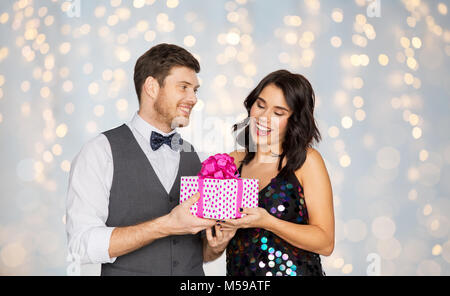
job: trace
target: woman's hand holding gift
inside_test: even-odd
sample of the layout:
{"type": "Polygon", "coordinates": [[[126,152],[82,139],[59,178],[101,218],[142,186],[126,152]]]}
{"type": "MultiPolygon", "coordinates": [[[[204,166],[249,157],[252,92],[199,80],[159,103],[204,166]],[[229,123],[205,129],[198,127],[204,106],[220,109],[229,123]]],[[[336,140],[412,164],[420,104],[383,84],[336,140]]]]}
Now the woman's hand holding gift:
{"type": "Polygon", "coordinates": [[[263,208],[258,207],[256,208],[240,208],[240,212],[246,215],[241,218],[237,219],[226,219],[223,225],[224,230],[228,230],[242,228],[262,228],[267,229],[271,222],[272,216],[263,208]]]}

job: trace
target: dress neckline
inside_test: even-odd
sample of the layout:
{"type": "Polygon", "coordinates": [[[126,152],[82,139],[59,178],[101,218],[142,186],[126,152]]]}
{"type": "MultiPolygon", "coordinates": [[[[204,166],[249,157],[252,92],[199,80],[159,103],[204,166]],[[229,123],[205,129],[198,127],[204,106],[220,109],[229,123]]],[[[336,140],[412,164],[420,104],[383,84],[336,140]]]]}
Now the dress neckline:
{"type": "MultiPolygon", "coordinates": [[[[285,168],[284,166],[277,174],[275,177],[271,178],[271,180],[269,182],[264,188],[260,189],[258,193],[261,193],[263,191],[273,183],[273,181],[277,179],[281,173],[285,168]]],[[[242,172],[243,163],[242,162],[238,169],[239,174],[241,177],[243,176],[241,176],[242,172]]],[[[298,182],[300,185],[300,186],[302,185],[298,182]]]]}

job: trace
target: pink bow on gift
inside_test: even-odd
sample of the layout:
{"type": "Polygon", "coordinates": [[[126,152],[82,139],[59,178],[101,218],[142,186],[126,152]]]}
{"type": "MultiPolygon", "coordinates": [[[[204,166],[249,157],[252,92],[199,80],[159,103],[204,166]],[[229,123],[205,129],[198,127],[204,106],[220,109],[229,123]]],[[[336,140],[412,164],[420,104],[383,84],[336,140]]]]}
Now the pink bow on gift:
{"type": "Polygon", "coordinates": [[[239,178],[239,173],[236,172],[236,166],[234,163],[234,158],[226,154],[218,154],[211,156],[202,163],[202,167],[200,172],[198,175],[199,178],[227,179],[235,179],[239,178]]]}

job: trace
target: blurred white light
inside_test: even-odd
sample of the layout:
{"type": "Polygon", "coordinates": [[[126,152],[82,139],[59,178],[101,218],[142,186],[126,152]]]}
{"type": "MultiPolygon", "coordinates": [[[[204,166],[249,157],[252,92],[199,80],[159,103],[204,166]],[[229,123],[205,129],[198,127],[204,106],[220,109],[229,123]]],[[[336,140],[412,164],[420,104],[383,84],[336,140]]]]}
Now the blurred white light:
{"type": "Polygon", "coordinates": [[[396,149],[392,147],[385,147],[381,149],[380,149],[377,154],[377,163],[381,168],[386,169],[391,169],[395,168],[399,165],[401,157],[400,152],[396,149]]]}
{"type": "Polygon", "coordinates": [[[375,218],[372,223],[372,231],[375,236],[376,237],[383,240],[391,238],[394,234],[396,230],[396,226],[394,222],[391,218],[385,216],[382,216],[375,218]]]}
{"type": "Polygon", "coordinates": [[[0,257],[2,260],[4,265],[10,268],[14,268],[19,266],[23,264],[26,258],[27,253],[25,249],[21,243],[17,242],[13,242],[4,246],[3,247],[0,252],[0,257]]]}

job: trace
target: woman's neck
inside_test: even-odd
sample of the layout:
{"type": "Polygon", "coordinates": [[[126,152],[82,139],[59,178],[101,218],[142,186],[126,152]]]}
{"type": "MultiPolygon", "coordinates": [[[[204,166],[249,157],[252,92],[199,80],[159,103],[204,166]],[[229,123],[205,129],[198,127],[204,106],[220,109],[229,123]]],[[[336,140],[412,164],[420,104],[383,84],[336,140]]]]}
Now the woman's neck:
{"type": "Polygon", "coordinates": [[[278,163],[281,153],[282,155],[282,150],[281,145],[277,145],[277,146],[274,145],[270,146],[266,145],[262,146],[263,145],[259,145],[257,146],[257,150],[255,153],[255,158],[254,158],[257,163],[278,163]]]}

